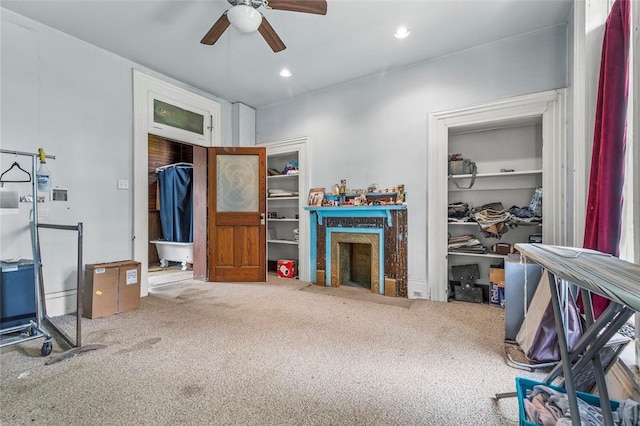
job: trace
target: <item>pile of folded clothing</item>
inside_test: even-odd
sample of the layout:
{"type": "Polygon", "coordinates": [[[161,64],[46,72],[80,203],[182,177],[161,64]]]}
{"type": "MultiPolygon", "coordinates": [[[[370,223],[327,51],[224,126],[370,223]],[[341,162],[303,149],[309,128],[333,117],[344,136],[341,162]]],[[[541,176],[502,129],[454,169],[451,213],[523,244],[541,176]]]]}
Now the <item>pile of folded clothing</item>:
{"type": "Polygon", "coordinates": [[[482,254],[486,253],[486,249],[481,243],[474,235],[469,234],[460,236],[450,237],[448,241],[448,251],[451,252],[465,253],[482,254]]]}
{"type": "Polygon", "coordinates": [[[486,237],[499,238],[508,231],[508,227],[511,217],[511,213],[505,210],[502,203],[497,202],[495,203],[489,203],[477,208],[472,209],[470,216],[478,223],[486,237]]]}
{"type": "MultiPolygon", "coordinates": [[[[557,390],[548,386],[540,384],[534,386],[532,391],[527,391],[527,397],[523,401],[524,409],[528,420],[536,424],[549,425],[572,425],[572,417],[578,417],[580,425],[604,425],[604,418],[601,408],[590,404],[582,399],[578,398],[578,416],[573,416],[569,409],[569,401],[566,393],[557,390]]],[[[640,425],[640,408],[639,403],[631,399],[627,399],[620,402],[617,410],[612,413],[614,425],[640,425]]]]}
{"type": "Polygon", "coordinates": [[[269,189],[268,192],[268,196],[271,197],[287,197],[298,196],[298,192],[281,189],[269,189]]]}
{"type": "Polygon", "coordinates": [[[448,222],[465,222],[469,221],[469,207],[467,203],[457,202],[455,203],[450,203],[448,206],[448,222]]]}
{"type": "Polygon", "coordinates": [[[512,206],[509,210],[511,217],[510,221],[514,224],[523,223],[541,223],[543,218],[535,212],[528,206],[522,207],[512,206]]]}

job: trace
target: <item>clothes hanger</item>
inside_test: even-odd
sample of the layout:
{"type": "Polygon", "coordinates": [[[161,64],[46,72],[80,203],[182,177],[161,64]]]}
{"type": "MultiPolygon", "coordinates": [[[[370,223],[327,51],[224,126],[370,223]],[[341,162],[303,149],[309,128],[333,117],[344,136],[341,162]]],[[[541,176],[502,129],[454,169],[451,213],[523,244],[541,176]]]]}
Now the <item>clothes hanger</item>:
{"type": "Polygon", "coordinates": [[[183,162],[176,162],[178,163],[173,163],[168,165],[157,167],[155,170],[156,173],[158,173],[169,168],[176,167],[193,167],[193,163],[183,162]]]}
{"type": "Polygon", "coordinates": [[[27,171],[22,168],[19,163],[14,161],[10,168],[9,168],[0,175],[0,185],[4,184],[5,183],[24,183],[31,182],[31,174],[27,171]],[[21,171],[25,173],[28,177],[28,179],[18,180],[11,179],[9,180],[5,180],[3,179],[4,175],[13,169],[15,167],[16,167],[21,171]]]}

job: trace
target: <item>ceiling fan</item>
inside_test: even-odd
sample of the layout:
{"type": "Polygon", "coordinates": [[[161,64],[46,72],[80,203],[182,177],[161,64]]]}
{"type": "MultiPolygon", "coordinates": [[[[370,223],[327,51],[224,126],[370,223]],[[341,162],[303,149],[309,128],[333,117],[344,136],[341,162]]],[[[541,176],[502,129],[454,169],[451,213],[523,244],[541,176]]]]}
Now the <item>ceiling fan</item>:
{"type": "Polygon", "coordinates": [[[231,24],[240,31],[246,33],[258,31],[269,45],[275,53],[284,50],[286,47],[273,28],[269,23],[262,13],[256,10],[258,7],[263,6],[268,9],[292,11],[323,15],[326,15],[327,9],[327,4],[326,0],[227,0],[233,7],[224,12],[207,33],[201,41],[202,44],[213,45],[231,24]]]}

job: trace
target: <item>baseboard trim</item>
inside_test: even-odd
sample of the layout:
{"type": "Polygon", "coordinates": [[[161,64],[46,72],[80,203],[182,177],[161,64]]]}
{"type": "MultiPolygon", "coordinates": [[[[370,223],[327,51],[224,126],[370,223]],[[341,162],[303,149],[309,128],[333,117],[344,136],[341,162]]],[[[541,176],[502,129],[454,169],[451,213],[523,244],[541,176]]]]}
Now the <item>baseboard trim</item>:
{"type": "Polygon", "coordinates": [[[55,317],[70,314],[76,312],[77,308],[77,290],[67,290],[58,292],[50,293],[45,295],[45,304],[47,316],[51,317],[55,317]]]}
{"type": "Polygon", "coordinates": [[[426,280],[421,280],[409,279],[407,289],[407,297],[410,299],[429,299],[428,294],[428,284],[426,280]]]}

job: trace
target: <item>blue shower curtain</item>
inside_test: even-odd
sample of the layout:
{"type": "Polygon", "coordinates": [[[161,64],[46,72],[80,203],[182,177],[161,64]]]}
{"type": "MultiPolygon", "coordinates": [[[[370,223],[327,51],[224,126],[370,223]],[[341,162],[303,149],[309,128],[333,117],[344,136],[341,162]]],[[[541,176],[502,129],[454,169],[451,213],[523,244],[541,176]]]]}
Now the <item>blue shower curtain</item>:
{"type": "Polygon", "coordinates": [[[163,235],[165,240],[175,242],[193,242],[193,206],[192,183],[193,167],[174,166],[160,171],[158,174],[160,205],[160,217],[163,235]]]}

